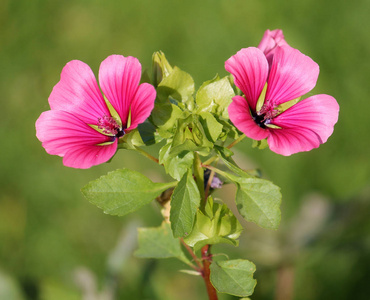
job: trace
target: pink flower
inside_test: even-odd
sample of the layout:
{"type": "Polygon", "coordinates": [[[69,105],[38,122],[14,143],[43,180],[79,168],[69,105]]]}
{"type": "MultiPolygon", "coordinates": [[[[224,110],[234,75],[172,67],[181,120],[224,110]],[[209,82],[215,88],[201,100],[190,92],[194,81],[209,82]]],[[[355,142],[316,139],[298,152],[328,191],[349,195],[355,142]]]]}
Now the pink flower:
{"type": "Polygon", "coordinates": [[[234,76],[236,85],[246,96],[235,96],[228,108],[230,119],[237,128],[250,138],[257,140],[267,139],[270,149],[275,152],[286,156],[303,151],[308,151],[327,141],[328,137],[332,134],[334,124],[338,121],[339,106],[336,100],[331,96],[322,94],[309,97],[296,103],[301,96],[311,91],[316,84],[319,72],[319,67],[312,59],[295,49],[288,46],[275,47],[275,52],[270,70],[266,55],[259,49],[253,47],[242,49],[225,62],[225,68],[234,76]]]}
{"type": "Polygon", "coordinates": [[[274,53],[275,53],[276,47],[288,45],[284,38],[283,31],[279,29],[275,29],[274,31],[266,30],[262,39],[258,46],[258,47],[265,55],[268,61],[270,66],[271,66],[272,61],[274,53]]]}
{"type": "Polygon", "coordinates": [[[55,85],[49,97],[50,110],[42,113],[36,122],[36,136],[41,142],[48,154],[63,156],[63,165],[83,169],[106,162],[114,155],[117,149],[118,140],[125,134],[146,120],[152,111],[156,94],[154,87],[147,83],[139,84],[141,76],[141,65],[135,57],[125,57],[118,55],[111,55],[101,63],[99,71],[99,78],[102,94],[92,71],[89,66],[78,60],[71,61],[63,68],[60,81],[55,85]]]}

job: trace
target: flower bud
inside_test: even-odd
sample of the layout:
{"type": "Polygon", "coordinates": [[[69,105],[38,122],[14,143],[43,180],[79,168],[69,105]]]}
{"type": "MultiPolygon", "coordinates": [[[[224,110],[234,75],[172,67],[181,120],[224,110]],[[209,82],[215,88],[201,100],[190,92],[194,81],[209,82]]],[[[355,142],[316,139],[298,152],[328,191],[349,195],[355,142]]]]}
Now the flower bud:
{"type": "Polygon", "coordinates": [[[153,84],[156,88],[160,82],[171,73],[173,69],[167,60],[164,53],[161,51],[159,51],[154,53],[152,57],[153,80],[153,84]]]}
{"type": "Polygon", "coordinates": [[[266,30],[262,39],[258,46],[258,47],[265,55],[269,63],[269,65],[271,65],[273,57],[276,47],[281,46],[288,45],[284,38],[283,31],[280,29],[276,29],[271,31],[270,30],[266,30]]]}

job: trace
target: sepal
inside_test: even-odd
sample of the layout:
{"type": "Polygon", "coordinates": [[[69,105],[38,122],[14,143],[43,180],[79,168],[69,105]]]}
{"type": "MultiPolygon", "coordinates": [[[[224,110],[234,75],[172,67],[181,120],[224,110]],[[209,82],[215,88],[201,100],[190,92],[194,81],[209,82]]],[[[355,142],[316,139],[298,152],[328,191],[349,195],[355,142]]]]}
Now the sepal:
{"type": "Polygon", "coordinates": [[[195,251],[197,251],[207,244],[213,244],[226,243],[238,246],[238,239],[243,229],[241,225],[237,219],[225,204],[214,203],[212,196],[209,196],[204,211],[199,210],[197,211],[196,220],[192,232],[184,240],[189,246],[193,247],[195,251]]]}

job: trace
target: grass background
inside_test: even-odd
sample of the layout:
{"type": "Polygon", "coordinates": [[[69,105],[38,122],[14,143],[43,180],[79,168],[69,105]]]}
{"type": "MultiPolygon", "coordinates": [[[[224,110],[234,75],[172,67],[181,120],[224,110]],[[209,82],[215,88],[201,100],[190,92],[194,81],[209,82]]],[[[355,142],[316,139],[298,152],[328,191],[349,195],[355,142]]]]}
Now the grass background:
{"type": "MultiPolygon", "coordinates": [[[[139,58],[144,68],[150,69],[152,52],[163,50],[171,63],[192,74],[198,87],[216,74],[225,75],[224,61],[243,47],[257,46],[266,29],[282,28],[289,44],[313,58],[320,66],[321,71],[317,86],[310,94],[326,93],[334,96],[342,109],[332,138],[318,149],[288,157],[279,156],[267,150],[251,149],[251,141],[245,141],[236,148],[239,161],[247,166],[260,166],[266,176],[281,187],[283,192],[282,225],[278,231],[261,230],[250,224],[244,224],[247,229],[239,248],[219,247],[218,251],[230,253],[231,258],[246,258],[256,263],[258,284],[252,299],[276,299],[277,282],[282,279],[294,293],[293,299],[368,299],[370,259],[369,180],[369,84],[370,24],[368,20],[370,2],[366,0],[347,1],[341,0],[262,1],[258,0],[151,1],[147,0],[129,1],[69,0],[59,1],[37,0],[2,0],[0,4],[0,88],[1,92],[0,149],[0,299],[82,299],[81,288],[100,293],[114,288],[117,299],[205,299],[205,290],[200,279],[176,271],[186,266],[173,260],[162,261],[140,260],[131,256],[135,245],[135,226],[159,226],[161,219],[157,206],[148,206],[133,215],[122,218],[108,216],[85,200],[79,190],[84,184],[113,169],[125,167],[140,171],[154,180],[165,180],[165,175],[153,164],[128,151],[121,151],[111,163],[84,170],[65,168],[60,157],[48,156],[35,136],[34,123],[42,111],[49,109],[47,99],[65,64],[74,58],[89,63],[96,75],[101,61],[111,54],[131,55],[139,58]]],[[[222,196],[232,200],[232,188],[222,196]]],[[[224,299],[237,299],[231,296],[220,296],[224,299]]]]}

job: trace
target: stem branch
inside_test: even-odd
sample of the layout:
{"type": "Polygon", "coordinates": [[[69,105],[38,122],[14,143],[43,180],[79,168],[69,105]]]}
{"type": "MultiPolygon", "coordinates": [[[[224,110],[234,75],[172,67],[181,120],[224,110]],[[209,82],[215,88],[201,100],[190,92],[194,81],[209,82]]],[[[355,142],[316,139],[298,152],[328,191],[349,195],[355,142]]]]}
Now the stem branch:
{"type": "Polygon", "coordinates": [[[146,157],[155,162],[158,164],[159,164],[159,160],[147,152],[140,148],[136,147],[135,148],[136,152],[137,151],[146,157]]]}
{"type": "Polygon", "coordinates": [[[192,250],[191,247],[184,242],[183,238],[180,238],[180,241],[184,247],[185,247],[188,252],[192,257],[195,263],[197,264],[198,268],[195,269],[200,272],[201,272],[203,267],[200,262],[199,259],[192,250]]]}
{"type": "Polygon", "coordinates": [[[237,139],[227,146],[228,149],[232,148],[234,146],[244,139],[246,137],[244,133],[243,135],[242,135],[237,139]]]}

